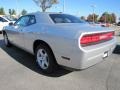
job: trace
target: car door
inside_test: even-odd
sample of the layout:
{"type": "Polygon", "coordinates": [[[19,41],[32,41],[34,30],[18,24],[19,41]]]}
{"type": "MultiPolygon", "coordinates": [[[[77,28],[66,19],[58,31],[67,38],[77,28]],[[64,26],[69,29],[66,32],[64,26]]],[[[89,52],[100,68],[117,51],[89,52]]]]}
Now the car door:
{"type": "Polygon", "coordinates": [[[27,25],[23,30],[24,34],[23,34],[25,46],[25,48],[28,52],[32,52],[33,48],[34,36],[34,34],[36,26],[36,20],[35,15],[28,15],[29,19],[29,21],[27,25]]]}
{"type": "Polygon", "coordinates": [[[19,20],[18,18],[18,22],[17,20],[14,25],[12,27],[12,38],[13,36],[12,40],[13,38],[13,43],[19,47],[24,48],[24,40],[23,33],[24,35],[23,29],[27,27],[29,19],[29,17],[27,16],[22,16],[19,20]]]}
{"type": "Polygon", "coordinates": [[[4,26],[8,25],[8,21],[1,17],[0,18],[0,30],[2,30],[4,26]]]}

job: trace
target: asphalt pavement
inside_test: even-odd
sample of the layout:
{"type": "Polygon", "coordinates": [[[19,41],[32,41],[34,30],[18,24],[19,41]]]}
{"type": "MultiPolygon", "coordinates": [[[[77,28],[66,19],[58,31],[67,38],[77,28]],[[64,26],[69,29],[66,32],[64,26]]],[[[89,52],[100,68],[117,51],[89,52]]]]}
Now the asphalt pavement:
{"type": "Polygon", "coordinates": [[[13,46],[10,48],[5,47],[3,40],[2,35],[0,35],[0,90],[120,90],[120,50],[120,46],[118,45],[114,52],[114,54],[109,57],[104,61],[89,68],[85,70],[79,71],[70,71],[65,69],[61,67],[54,73],[50,75],[48,75],[41,73],[35,62],[34,57],[28,53],[18,48],[13,46]]]}

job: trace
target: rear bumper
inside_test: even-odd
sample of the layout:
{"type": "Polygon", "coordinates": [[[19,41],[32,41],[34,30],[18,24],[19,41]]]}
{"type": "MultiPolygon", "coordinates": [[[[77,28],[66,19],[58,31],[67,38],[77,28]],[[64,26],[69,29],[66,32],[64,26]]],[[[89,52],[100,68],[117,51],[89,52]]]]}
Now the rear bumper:
{"type": "Polygon", "coordinates": [[[72,68],[79,69],[85,69],[94,65],[104,60],[109,56],[111,55],[113,51],[116,46],[116,41],[114,38],[113,40],[103,43],[101,43],[101,44],[88,47],[85,48],[81,50],[81,48],[77,53],[73,54],[76,56],[71,56],[71,63],[72,63],[70,67],[72,66],[72,68]],[[107,51],[108,55],[107,57],[104,57],[107,51]]]}
{"type": "Polygon", "coordinates": [[[83,58],[80,62],[80,69],[84,69],[96,64],[104,60],[111,55],[116,45],[117,44],[112,44],[114,45],[109,45],[97,50],[94,50],[85,54],[83,58]],[[108,56],[104,57],[104,56],[107,52],[108,56]]]}

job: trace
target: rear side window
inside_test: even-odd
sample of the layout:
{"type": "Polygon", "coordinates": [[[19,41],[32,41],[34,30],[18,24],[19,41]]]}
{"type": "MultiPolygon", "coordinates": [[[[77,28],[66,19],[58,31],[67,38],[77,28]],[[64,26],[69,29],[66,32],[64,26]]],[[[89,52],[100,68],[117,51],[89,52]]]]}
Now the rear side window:
{"type": "Polygon", "coordinates": [[[31,25],[36,23],[36,19],[34,15],[29,15],[29,20],[28,25],[31,25]]]}
{"type": "Polygon", "coordinates": [[[71,15],[63,14],[50,14],[51,19],[55,22],[53,23],[85,23],[83,21],[76,17],[71,15]]]}

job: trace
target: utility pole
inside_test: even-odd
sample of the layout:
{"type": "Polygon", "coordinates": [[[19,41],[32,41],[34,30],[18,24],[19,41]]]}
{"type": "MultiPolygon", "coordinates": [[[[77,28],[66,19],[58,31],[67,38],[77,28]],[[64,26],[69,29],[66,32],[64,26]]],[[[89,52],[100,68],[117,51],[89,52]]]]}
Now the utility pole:
{"type": "Polygon", "coordinates": [[[105,14],[105,23],[107,23],[107,16],[105,14]]]}
{"type": "Polygon", "coordinates": [[[18,10],[18,0],[16,0],[16,12],[17,18],[19,14],[17,13],[19,13],[18,10]]]}
{"type": "Polygon", "coordinates": [[[95,9],[96,5],[91,5],[91,6],[93,10],[93,24],[95,21],[95,9]]]}
{"type": "Polygon", "coordinates": [[[63,0],[63,14],[65,11],[65,0],[63,0]]]}

